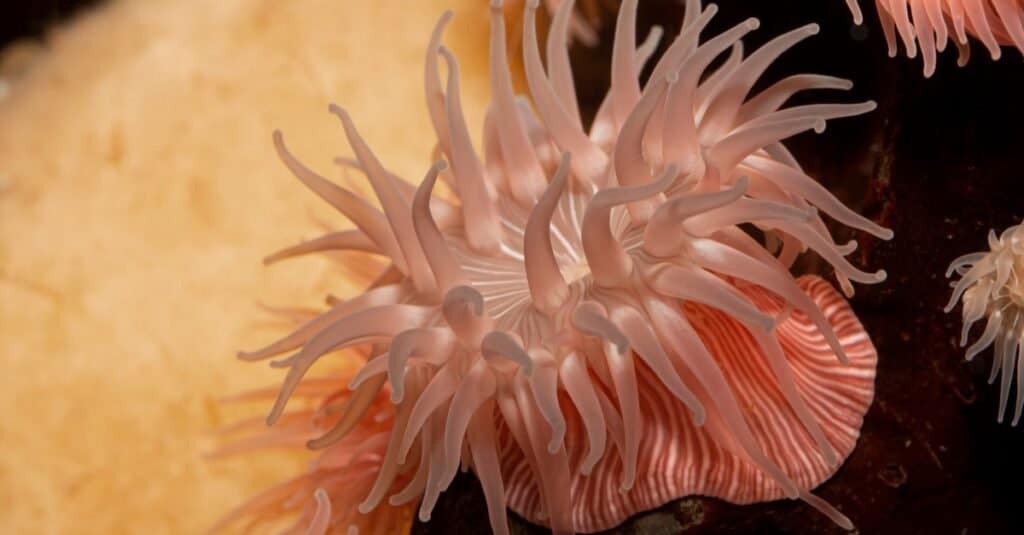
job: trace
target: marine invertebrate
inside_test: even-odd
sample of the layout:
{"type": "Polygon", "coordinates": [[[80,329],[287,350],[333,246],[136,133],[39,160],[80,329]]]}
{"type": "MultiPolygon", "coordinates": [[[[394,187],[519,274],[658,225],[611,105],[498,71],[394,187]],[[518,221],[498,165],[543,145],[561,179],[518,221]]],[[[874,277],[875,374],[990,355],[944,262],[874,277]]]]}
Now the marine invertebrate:
{"type": "Polygon", "coordinates": [[[1013,225],[997,235],[993,229],[988,236],[989,251],[968,254],[955,259],[947,270],[946,276],[959,275],[960,279],[952,284],[953,293],[945,309],[947,313],[951,312],[958,302],[962,302],[962,330],[960,340],[961,348],[967,344],[972,326],[983,319],[987,320],[982,335],[966,350],[966,359],[970,361],[990,346],[994,346],[993,362],[988,380],[992,383],[1001,376],[998,421],[1002,422],[1006,413],[1011,388],[1016,375],[1017,389],[1012,425],[1018,425],[1024,408],[1024,358],[1021,353],[1024,349],[1021,339],[1024,334],[1024,250],[1024,225],[1013,225]]]}
{"type": "MultiPolygon", "coordinates": [[[[889,56],[895,57],[897,53],[897,35],[902,41],[908,57],[913,58],[917,56],[919,45],[923,61],[924,76],[930,77],[936,68],[937,54],[943,51],[950,42],[957,47],[959,54],[958,64],[963,67],[970,58],[969,34],[979,39],[995,61],[1001,57],[1001,46],[1013,45],[1024,54],[1024,2],[1020,0],[875,0],[877,10],[888,47],[889,56]]],[[[861,23],[862,18],[857,0],[846,0],[856,22],[861,23]]]]}
{"type": "Polygon", "coordinates": [[[699,35],[717,11],[690,0],[682,28],[643,86],[638,75],[659,37],[635,47],[636,0],[625,1],[618,16],[612,64],[612,88],[588,133],[580,121],[565,45],[571,2],[559,7],[549,39],[547,70],[540,61],[533,0],[525,4],[523,53],[529,89],[538,113],[511,89],[500,0],[491,3],[491,76],[493,101],[484,121],[483,161],[473,147],[460,102],[458,61],[441,43],[450,12],[441,17],[428,44],[424,83],[437,141],[436,162],[416,188],[394,176],[361,137],[348,112],[332,104],[356,158],[339,161],[366,174],[382,209],[315,173],[289,152],[280,131],[273,134],[278,155],[293,174],[352,221],[358,229],[337,232],[287,250],[274,258],[330,249],[352,249],[387,258],[392,263],[365,293],[336,305],[270,346],[239,355],[248,361],[296,351],[272,364],[289,370],[266,421],[273,426],[287,417],[288,400],[303,389],[309,368],[329,352],[363,346],[369,359],[351,381],[344,408],[309,446],[330,451],[382,410],[394,410],[389,439],[378,444],[379,475],[358,510],[369,514],[386,499],[398,504],[422,496],[418,515],[425,519],[460,467],[472,468],[482,483],[494,532],[507,533],[505,506],[560,533],[591,532],[616,525],[631,514],[693,492],[745,503],[786,497],[803,499],[844,527],[852,523],[836,509],[808,492],[831,475],[852,449],[873,393],[875,349],[843,298],[819,277],[794,278],[789,269],[797,255],[809,248],[828,260],[847,295],[854,291],[851,282],[878,283],[886,273],[866,273],[846,261],[856,244],[835,244],[817,211],[886,240],[892,233],[844,206],[802,170],[780,141],[805,130],[823,131],[826,120],[870,112],[873,102],[782,107],[793,93],[810,89],[849,89],[848,80],[797,74],[750,97],[755,81],[780,54],[819,30],[812,24],[795,29],[746,56],[740,40],[759,25],[752,18],[702,43],[699,35]],[[439,177],[454,191],[452,203],[432,194],[439,177]],[[438,75],[441,60],[448,67],[445,84],[438,75]],[[395,408],[378,406],[386,392],[395,408]]]}

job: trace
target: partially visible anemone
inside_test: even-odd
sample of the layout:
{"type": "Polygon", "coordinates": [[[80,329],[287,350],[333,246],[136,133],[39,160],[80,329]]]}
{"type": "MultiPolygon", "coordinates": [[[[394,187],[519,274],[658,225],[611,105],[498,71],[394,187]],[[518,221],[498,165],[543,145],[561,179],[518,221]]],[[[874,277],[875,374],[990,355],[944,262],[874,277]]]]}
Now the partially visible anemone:
{"type": "Polygon", "coordinates": [[[966,358],[969,362],[989,347],[994,347],[992,365],[988,380],[990,384],[1001,376],[997,421],[1003,422],[1015,376],[1017,389],[1012,422],[1014,426],[1018,424],[1024,411],[1024,345],[1021,340],[1024,335],[1024,225],[1007,227],[998,237],[993,229],[988,236],[989,251],[967,254],[954,260],[947,271],[947,277],[957,274],[961,278],[953,284],[953,293],[944,311],[951,312],[958,302],[962,303],[962,329],[959,346],[967,346],[972,326],[984,319],[986,323],[982,335],[966,350],[966,358]]]}
{"type": "MultiPolygon", "coordinates": [[[[968,35],[980,40],[995,61],[1001,57],[1001,46],[1014,46],[1024,55],[1024,0],[874,0],[888,47],[889,57],[895,57],[898,49],[897,37],[902,41],[909,58],[916,58],[919,46],[922,55],[924,75],[929,78],[935,71],[938,53],[942,53],[950,42],[959,50],[958,64],[963,67],[971,57],[968,35]]],[[[845,0],[859,25],[863,19],[857,0],[845,0]]]]}
{"type": "MultiPolygon", "coordinates": [[[[853,525],[838,509],[810,492],[834,473],[853,448],[873,393],[877,352],[844,298],[819,276],[794,277],[790,270],[800,253],[814,251],[833,267],[838,284],[849,297],[855,283],[883,282],[886,273],[861,271],[846,259],[857,243],[835,244],[820,214],[885,240],[892,232],[853,212],[804,172],[781,140],[805,131],[823,132],[827,120],[866,113],[875,103],[784,105],[797,91],[851,88],[849,80],[810,74],[790,76],[751,96],[753,86],[779,55],[819,31],[813,23],[786,33],[747,55],[741,39],[760,24],[751,18],[701,43],[700,34],[718,9],[689,0],[681,29],[642,86],[638,75],[658,45],[659,32],[635,47],[636,0],[626,0],[617,14],[611,88],[589,131],[582,127],[566,46],[572,3],[564,3],[555,14],[547,46],[547,66],[542,65],[535,25],[537,0],[525,4],[522,53],[532,103],[512,92],[501,1],[491,2],[491,102],[483,124],[482,157],[473,146],[460,101],[458,61],[441,43],[451,12],[441,16],[428,43],[424,75],[427,104],[437,142],[433,163],[417,187],[395,176],[363,140],[348,112],[332,103],[355,157],[338,161],[366,175],[380,208],[303,165],[288,149],[280,131],[272,135],[278,155],[292,174],[356,225],[274,254],[273,259],[331,250],[359,251],[391,262],[366,291],[303,323],[293,334],[239,357],[254,362],[293,352],[270,365],[289,370],[266,421],[273,427],[295,421],[310,448],[349,460],[352,448],[369,452],[364,434],[373,432],[377,476],[371,485],[305,486],[304,516],[323,530],[357,530],[362,520],[316,513],[328,507],[377,518],[382,508],[419,499],[419,518],[425,520],[460,468],[473,470],[483,487],[493,532],[507,535],[506,507],[558,534],[604,530],[633,514],[689,494],[710,495],[740,504],[785,498],[802,499],[846,529],[853,525]],[[331,417],[311,426],[309,412],[288,411],[291,399],[324,380],[306,374],[324,355],[359,347],[368,359],[347,385],[335,378],[331,417]],[[440,179],[452,196],[432,195],[440,179]]],[[[261,504],[276,511],[282,504],[269,499],[261,504]]]]}

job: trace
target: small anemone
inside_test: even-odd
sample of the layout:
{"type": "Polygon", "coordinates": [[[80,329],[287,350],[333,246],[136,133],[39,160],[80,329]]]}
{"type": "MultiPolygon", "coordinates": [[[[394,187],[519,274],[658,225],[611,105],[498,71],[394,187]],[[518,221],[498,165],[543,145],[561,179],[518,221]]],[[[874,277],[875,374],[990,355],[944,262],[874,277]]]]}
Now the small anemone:
{"type": "Polygon", "coordinates": [[[997,236],[994,230],[988,235],[989,251],[968,254],[955,259],[947,270],[947,277],[957,275],[961,278],[952,284],[953,293],[944,311],[950,313],[958,303],[962,303],[962,329],[959,346],[967,346],[972,326],[984,319],[986,323],[982,335],[965,351],[968,362],[990,346],[994,346],[994,356],[988,380],[990,384],[1001,376],[998,421],[1004,420],[1015,375],[1018,383],[1012,425],[1018,425],[1024,408],[1024,345],[1021,340],[1024,335],[1024,226],[1016,225],[1008,228],[997,236]]]}

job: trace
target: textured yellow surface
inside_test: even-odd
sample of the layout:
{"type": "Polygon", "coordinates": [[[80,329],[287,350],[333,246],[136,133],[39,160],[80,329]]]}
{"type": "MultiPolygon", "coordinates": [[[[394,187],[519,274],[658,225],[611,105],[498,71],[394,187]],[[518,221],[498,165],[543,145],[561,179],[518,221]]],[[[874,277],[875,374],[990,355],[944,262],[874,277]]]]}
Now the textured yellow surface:
{"type": "Polygon", "coordinates": [[[299,260],[266,269],[259,264],[264,253],[316,234],[314,219],[341,222],[286,172],[273,153],[270,132],[279,126],[296,155],[329,177],[342,177],[330,159],[348,153],[341,128],[325,107],[332,100],[346,107],[387,166],[417,181],[427,167],[432,138],[421,92],[423,49],[434,21],[446,6],[457,12],[446,42],[462,60],[468,123],[478,132],[486,93],[486,3],[480,0],[308,0],[281,2],[262,0],[123,0],[106,6],[52,32],[43,51],[0,90],[0,417],[0,534],[197,533],[254,491],[300,469],[301,459],[287,455],[261,455],[211,463],[201,457],[213,445],[210,430],[239,416],[265,410],[265,406],[226,408],[216,403],[219,395],[278,382],[281,373],[233,359],[236,349],[256,346],[283,332],[283,326],[266,322],[255,304],[318,304],[326,292],[351,292],[340,271],[321,259],[299,260]]]}

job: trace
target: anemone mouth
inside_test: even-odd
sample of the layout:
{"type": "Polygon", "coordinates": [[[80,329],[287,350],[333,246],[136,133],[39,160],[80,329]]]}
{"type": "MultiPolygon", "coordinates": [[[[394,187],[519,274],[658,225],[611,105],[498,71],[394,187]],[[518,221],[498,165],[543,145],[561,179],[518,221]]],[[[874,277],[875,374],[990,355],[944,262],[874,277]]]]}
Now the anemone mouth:
{"type": "MultiPolygon", "coordinates": [[[[778,56],[819,30],[813,23],[788,32],[746,55],[741,40],[760,24],[751,18],[706,41],[699,37],[717,10],[689,0],[683,25],[643,86],[638,76],[661,36],[635,47],[636,0],[625,1],[617,17],[610,92],[589,132],[582,128],[565,47],[570,2],[560,6],[548,43],[548,68],[541,61],[535,26],[536,1],[525,2],[522,53],[533,105],[512,93],[501,1],[491,1],[491,81],[494,100],[485,117],[482,158],[473,146],[460,101],[458,60],[441,43],[450,12],[441,17],[428,44],[424,83],[439,159],[416,187],[394,176],[365,142],[346,110],[332,104],[356,158],[350,164],[367,176],[380,208],[319,175],[290,153],[280,132],[274,132],[275,147],[289,171],[358,227],[289,249],[305,253],[337,249],[358,250],[386,258],[392,263],[364,292],[303,323],[293,334],[241,357],[254,361],[293,351],[293,355],[270,364],[288,371],[266,421],[273,426],[305,417],[288,409],[315,362],[339,350],[361,348],[368,359],[331,406],[336,409],[307,444],[332,460],[371,450],[377,474],[357,512],[372,519],[381,504],[419,501],[419,518],[425,519],[460,467],[473,469],[483,486],[493,531],[507,535],[507,505],[560,534],[610,528],[632,514],[693,492],[745,503],[788,497],[801,499],[845,528],[853,525],[839,510],[809,492],[835,471],[852,448],[873,391],[875,350],[841,296],[820,279],[795,279],[789,270],[798,255],[809,249],[833,266],[839,286],[850,296],[854,283],[881,283],[885,272],[866,273],[846,260],[856,244],[836,245],[819,214],[886,240],[892,232],[849,210],[801,169],[781,141],[802,131],[822,131],[826,121],[872,111],[874,102],[783,107],[795,92],[817,89],[850,89],[849,81],[817,75],[793,75],[750,97],[758,78],[778,56]],[[449,202],[432,195],[437,180],[447,181],[457,197],[449,202]],[[770,244],[743,230],[755,226],[770,244]],[[438,76],[441,61],[447,65],[447,80],[438,76]]],[[[309,497],[310,522],[332,526],[359,521],[348,498],[328,491],[329,512],[321,494],[309,497]]],[[[327,463],[331,477],[343,478],[347,464],[327,463]]]]}

